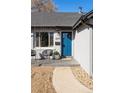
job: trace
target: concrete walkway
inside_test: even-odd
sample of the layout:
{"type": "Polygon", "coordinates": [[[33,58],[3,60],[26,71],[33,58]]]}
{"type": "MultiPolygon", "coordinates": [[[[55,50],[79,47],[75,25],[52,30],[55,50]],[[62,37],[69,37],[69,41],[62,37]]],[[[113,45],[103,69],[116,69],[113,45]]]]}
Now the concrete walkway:
{"type": "Polygon", "coordinates": [[[57,93],[92,93],[92,90],[91,90],[87,88],[83,85],[76,79],[72,73],[71,69],[69,68],[71,67],[56,67],[53,73],[53,85],[57,93]]]}

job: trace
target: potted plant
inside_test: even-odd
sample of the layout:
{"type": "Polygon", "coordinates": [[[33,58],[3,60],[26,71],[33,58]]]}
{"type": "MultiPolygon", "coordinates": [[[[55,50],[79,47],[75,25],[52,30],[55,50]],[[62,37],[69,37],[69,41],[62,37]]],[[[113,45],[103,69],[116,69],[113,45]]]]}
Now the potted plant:
{"type": "Polygon", "coordinates": [[[53,59],[57,60],[60,59],[60,53],[56,50],[54,50],[53,55],[53,59]]]}

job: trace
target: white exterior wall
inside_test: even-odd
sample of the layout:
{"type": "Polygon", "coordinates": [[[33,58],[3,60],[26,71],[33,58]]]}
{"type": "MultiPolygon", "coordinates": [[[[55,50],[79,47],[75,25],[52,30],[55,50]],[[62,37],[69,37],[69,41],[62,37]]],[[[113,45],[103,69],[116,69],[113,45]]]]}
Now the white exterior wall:
{"type": "Polygon", "coordinates": [[[31,49],[33,49],[33,33],[31,33],[31,49]]]}
{"type": "Polygon", "coordinates": [[[92,76],[92,28],[89,28],[85,27],[87,28],[82,28],[79,33],[77,30],[75,33],[73,48],[74,46],[74,57],[80,64],[88,73],[88,74],[92,76]]]}
{"type": "Polygon", "coordinates": [[[57,33],[59,32],[55,32],[54,35],[54,47],[61,55],[61,32],[57,33]],[[60,42],[60,45],[56,45],[55,42],[60,42]]]}

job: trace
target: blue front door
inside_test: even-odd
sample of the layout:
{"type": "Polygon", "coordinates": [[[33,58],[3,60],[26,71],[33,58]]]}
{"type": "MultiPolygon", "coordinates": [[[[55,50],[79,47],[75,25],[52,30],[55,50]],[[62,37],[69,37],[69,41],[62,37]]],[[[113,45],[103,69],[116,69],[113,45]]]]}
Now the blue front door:
{"type": "Polygon", "coordinates": [[[61,52],[63,57],[70,56],[72,55],[72,32],[62,32],[62,40],[61,47],[62,51],[61,52]]]}

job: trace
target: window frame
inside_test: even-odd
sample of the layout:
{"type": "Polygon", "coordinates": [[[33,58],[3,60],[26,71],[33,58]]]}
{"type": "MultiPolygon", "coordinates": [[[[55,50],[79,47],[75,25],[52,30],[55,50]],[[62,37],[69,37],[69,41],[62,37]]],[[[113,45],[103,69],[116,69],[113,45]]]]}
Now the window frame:
{"type": "Polygon", "coordinates": [[[38,37],[36,36],[35,37],[35,47],[52,47],[54,46],[54,32],[45,32],[43,32],[49,34],[48,35],[48,46],[41,46],[41,36],[40,38],[41,33],[44,33],[42,32],[36,32],[35,31],[35,35],[38,33],[39,34],[38,37]],[[51,45],[51,39],[50,33],[53,33],[53,39],[52,40],[53,40],[51,45]],[[38,42],[36,41],[37,39],[38,38],[38,42]],[[39,46],[37,46],[37,45],[38,45],[39,46]]]}

